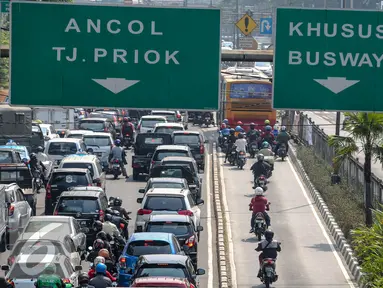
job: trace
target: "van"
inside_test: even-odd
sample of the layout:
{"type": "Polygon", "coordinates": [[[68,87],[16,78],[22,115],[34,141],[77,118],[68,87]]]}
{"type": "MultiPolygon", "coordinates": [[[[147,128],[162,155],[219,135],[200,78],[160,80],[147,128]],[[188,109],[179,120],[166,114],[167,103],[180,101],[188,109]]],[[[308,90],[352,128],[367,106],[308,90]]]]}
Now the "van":
{"type": "Polygon", "coordinates": [[[157,123],[166,123],[167,121],[166,117],[162,116],[152,115],[148,115],[146,116],[142,116],[138,125],[137,128],[138,133],[147,133],[152,132],[157,123]]]}
{"type": "Polygon", "coordinates": [[[56,167],[59,165],[62,159],[69,155],[75,154],[80,151],[86,151],[86,147],[81,139],[71,138],[58,138],[48,141],[44,152],[49,158],[53,162],[53,166],[56,167]]]}

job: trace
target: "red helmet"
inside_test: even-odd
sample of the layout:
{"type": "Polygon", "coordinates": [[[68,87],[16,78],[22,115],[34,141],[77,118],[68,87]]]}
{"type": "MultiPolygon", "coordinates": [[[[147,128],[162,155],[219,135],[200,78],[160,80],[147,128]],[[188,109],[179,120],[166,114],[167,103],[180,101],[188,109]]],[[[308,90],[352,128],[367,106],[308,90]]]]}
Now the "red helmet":
{"type": "Polygon", "coordinates": [[[238,121],[237,124],[237,126],[240,126],[244,124],[240,121],[238,121]]]}

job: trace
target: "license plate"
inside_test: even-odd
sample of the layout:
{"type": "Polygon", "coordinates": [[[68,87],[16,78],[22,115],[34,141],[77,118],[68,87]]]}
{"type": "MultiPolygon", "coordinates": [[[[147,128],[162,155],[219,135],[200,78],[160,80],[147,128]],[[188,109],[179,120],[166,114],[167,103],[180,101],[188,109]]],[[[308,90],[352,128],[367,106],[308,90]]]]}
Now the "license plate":
{"type": "Polygon", "coordinates": [[[239,158],[245,158],[245,155],[239,155],[239,158]]]}
{"type": "Polygon", "coordinates": [[[266,269],[265,270],[268,275],[270,272],[270,274],[273,273],[273,268],[269,266],[264,268],[266,269]]]}
{"type": "Polygon", "coordinates": [[[1,172],[1,178],[5,180],[5,179],[9,180],[12,179],[16,179],[17,175],[17,172],[1,172]]]}
{"type": "Polygon", "coordinates": [[[231,151],[231,154],[235,154],[237,153],[233,151],[232,153],[231,151]]]}
{"type": "Polygon", "coordinates": [[[258,147],[259,146],[255,145],[250,146],[253,148],[251,149],[255,149],[254,150],[258,148],[258,147]]]}
{"type": "Polygon", "coordinates": [[[259,181],[259,185],[264,185],[264,181],[259,181]]]}
{"type": "Polygon", "coordinates": [[[113,164],[113,168],[119,168],[121,166],[118,164],[113,164]]]}

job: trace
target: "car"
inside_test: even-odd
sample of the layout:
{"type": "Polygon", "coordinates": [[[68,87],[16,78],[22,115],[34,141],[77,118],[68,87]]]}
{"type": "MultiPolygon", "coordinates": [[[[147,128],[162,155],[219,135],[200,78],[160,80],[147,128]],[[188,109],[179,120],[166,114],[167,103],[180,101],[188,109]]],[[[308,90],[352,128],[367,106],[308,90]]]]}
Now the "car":
{"type": "Polygon", "coordinates": [[[85,109],[81,108],[75,108],[74,111],[74,117],[75,121],[77,121],[81,119],[85,118],[86,114],[86,113],[85,109]]]}
{"type": "Polygon", "coordinates": [[[35,283],[44,270],[46,265],[50,263],[54,264],[56,267],[56,274],[62,279],[64,283],[71,283],[73,288],[78,286],[78,276],[82,269],[82,265],[76,265],[74,268],[70,263],[69,258],[62,254],[54,255],[36,255],[22,254],[17,257],[14,265],[10,267],[7,265],[2,265],[1,267],[3,271],[7,271],[6,278],[7,282],[11,284],[11,287],[18,288],[35,288],[35,283]]]}
{"type": "Polygon", "coordinates": [[[21,188],[32,188],[32,176],[29,168],[27,164],[28,163],[27,159],[22,159],[19,150],[10,148],[0,148],[0,184],[11,184],[16,182],[21,188]]]}
{"type": "Polygon", "coordinates": [[[161,145],[156,148],[156,149],[153,154],[151,159],[151,163],[149,171],[155,167],[161,165],[161,161],[166,157],[171,156],[176,156],[193,157],[192,153],[189,147],[188,146],[180,145],[161,145]]]}
{"type": "MultiPolygon", "coordinates": [[[[62,193],[58,200],[54,210],[54,215],[70,216],[74,217],[82,228],[89,228],[93,227],[94,221],[98,220],[102,221],[104,217],[105,211],[108,207],[108,200],[104,192],[85,190],[80,191],[78,189],[67,191],[62,193]]],[[[87,245],[91,245],[95,239],[96,233],[93,229],[87,229],[85,232],[87,241],[87,245]]]]}
{"type": "Polygon", "coordinates": [[[39,124],[40,127],[45,137],[49,138],[49,140],[56,139],[54,138],[59,138],[59,136],[56,132],[54,128],[51,124],[39,124]]]}
{"type": "Polygon", "coordinates": [[[16,145],[0,145],[0,149],[4,148],[7,149],[13,149],[19,153],[21,158],[22,159],[26,159],[28,163],[30,160],[29,152],[26,146],[16,145]]]}
{"type": "Polygon", "coordinates": [[[94,132],[90,130],[67,130],[64,138],[73,138],[82,139],[83,137],[83,135],[91,134],[94,132]]]}
{"type": "Polygon", "coordinates": [[[64,158],[60,163],[59,168],[80,168],[89,169],[91,175],[93,180],[93,182],[96,186],[101,187],[106,192],[106,173],[104,172],[100,162],[97,156],[93,155],[88,155],[74,154],[76,155],[71,155],[64,158]]]}
{"type": "Polygon", "coordinates": [[[77,128],[84,130],[90,130],[94,132],[107,132],[112,134],[113,139],[116,139],[116,134],[117,136],[116,130],[112,121],[108,118],[84,118],[79,121],[79,127],[77,128]]]}
{"type": "Polygon", "coordinates": [[[198,206],[204,204],[204,200],[199,199],[195,202],[192,194],[190,190],[173,188],[153,188],[148,191],[143,198],[137,198],[137,203],[141,204],[141,208],[137,212],[135,227],[135,232],[139,232],[143,231],[145,225],[151,215],[162,214],[173,214],[186,215],[191,217],[195,226],[200,226],[201,211],[198,206]]]}
{"type": "Polygon", "coordinates": [[[153,254],[151,255],[146,255],[140,256],[137,262],[134,273],[131,279],[134,281],[139,278],[144,277],[169,277],[184,278],[194,285],[198,285],[197,276],[204,275],[206,270],[200,268],[195,270],[193,264],[191,260],[188,256],[182,255],[163,255],[153,254]]]}
{"type": "MultiPolygon", "coordinates": [[[[86,233],[87,229],[82,228],[75,218],[70,216],[49,216],[46,215],[42,216],[32,216],[29,220],[22,232],[23,236],[18,239],[25,239],[25,241],[28,241],[28,237],[40,231],[50,231],[50,233],[59,233],[64,235],[68,235],[73,241],[76,251],[81,250],[86,243],[86,233]]],[[[68,247],[71,244],[67,244],[68,247]]]]}
{"type": "Polygon", "coordinates": [[[112,136],[110,133],[102,132],[95,132],[92,134],[83,135],[83,139],[85,146],[86,144],[87,149],[91,148],[93,150],[92,154],[96,155],[99,159],[104,170],[108,169],[109,165],[109,160],[108,158],[112,148],[114,145],[112,136]]]}
{"type": "Polygon", "coordinates": [[[5,193],[5,202],[7,203],[8,215],[7,235],[9,244],[13,244],[18,237],[20,232],[24,229],[33,213],[32,208],[26,200],[26,198],[22,190],[16,183],[5,185],[0,185],[0,193],[5,193]]]}
{"type": "Polygon", "coordinates": [[[151,115],[156,116],[162,116],[166,118],[167,120],[167,122],[179,122],[181,119],[181,114],[176,112],[177,111],[161,110],[153,110],[151,113],[151,115]]]}
{"type": "Polygon", "coordinates": [[[186,179],[180,178],[149,178],[147,182],[146,187],[144,188],[139,189],[139,193],[145,193],[152,188],[172,188],[189,189],[188,184],[186,179]]]}
{"type": "Polygon", "coordinates": [[[175,131],[183,131],[185,130],[183,125],[179,123],[173,123],[167,122],[169,123],[157,123],[154,128],[152,132],[155,133],[167,133],[171,134],[175,131]]]}
{"type": "Polygon", "coordinates": [[[81,139],[71,138],[56,138],[48,141],[46,145],[44,153],[46,154],[53,163],[53,167],[58,167],[62,159],[68,155],[75,154],[80,151],[86,151],[86,147],[81,139]]]}
{"type": "Polygon", "coordinates": [[[173,138],[173,144],[176,145],[187,145],[191,150],[192,154],[198,165],[202,170],[204,169],[205,157],[205,148],[204,144],[209,142],[207,141],[209,140],[205,140],[203,135],[201,132],[197,131],[175,131],[172,136],[173,138]]]}
{"type": "Polygon", "coordinates": [[[117,133],[121,132],[121,125],[122,117],[119,116],[118,112],[114,111],[109,111],[99,110],[94,112],[93,112],[87,117],[90,118],[108,118],[113,124],[115,129],[117,133]]]}
{"type": "Polygon", "coordinates": [[[93,180],[91,175],[89,169],[73,168],[66,168],[64,169],[54,169],[46,187],[45,204],[45,215],[52,215],[55,203],[62,192],[67,191],[70,187],[77,186],[93,186],[93,180]]]}
{"type": "Polygon", "coordinates": [[[149,219],[144,228],[144,232],[163,232],[170,233],[174,234],[178,241],[181,247],[183,247],[185,254],[189,256],[192,260],[196,268],[197,260],[198,244],[200,237],[200,232],[204,230],[202,226],[195,226],[190,216],[184,215],[152,215],[149,219]]]}
{"type": "Polygon", "coordinates": [[[166,277],[159,277],[153,276],[155,277],[147,277],[139,278],[135,279],[135,280],[130,287],[168,287],[187,288],[195,288],[195,286],[188,281],[188,280],[184,278],[166,277]]]}
{"type": "MultiPolygon", "coordinates": [[[[32,135],[31,144],[30,149],[31,147],[31,152],[38,152],[37,149],[38,146],[44,147],[46,141],[42,131],[39,125],[40,124],[35,121],[32,121],[32,135]]],[[[49,139],[47,138],[46,138],[47,140],[49,139]]]]}
{"type": "Polygon", "coordinates": [[[152,131],[157,123],[165,123],[167,122],[166,117],[162,116],[150,115],[145,115],[147,116],[142,116],[137,127],[138,134],[139,133],[147,133],[152,131]]]}
{"type": "Polygon", "coordinates": [[[129,287],[131,275],[134,273],[135,267],[136,262],[139,256],[143,255],[154,254],[178,254],[185,255],[182,249],[174,235],[169,233],[163,233],[159,232],[155,233],[147,233],[135,233],[131,235],[124,248],[119,258],[118,265],[118,281],[119,285],[129,287]]]}

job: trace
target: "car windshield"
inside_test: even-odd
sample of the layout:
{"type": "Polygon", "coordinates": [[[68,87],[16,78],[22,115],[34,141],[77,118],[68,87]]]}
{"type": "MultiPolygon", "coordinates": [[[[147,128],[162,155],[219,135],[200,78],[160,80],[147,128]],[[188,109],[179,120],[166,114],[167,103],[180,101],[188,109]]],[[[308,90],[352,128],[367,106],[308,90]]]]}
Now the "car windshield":
{"type": "Polygon", "coordinates": [[[161,265],[160,267],[147,267],[139,269],[137,273],[138,277],[172,277],[183,278],[187,278],[187,276],[185,273],[185,269],[180,267],[164,266],[161,265]]]}
{"type": "Polygon", "coordinates": [[[134,241],[130,243],[127,249],[127,253],[128,255],[137,256],[155,254],[172,254],[172,251],[169,243],[164,241],[156,240],[146,240],[148,241],[142,240],[143,241],[139,240],[140,241],[134,241]]]}
{"type": "Polygon", "coordinates": [[[42,131],[44,135],[47,135],[48,129],[46,127],[42,127],[40,126],[42,131]]]}
{"type": "Polygon", "coordinates": [[[94,175],[93,165],[92,165],[88,163],[80,162],[75,162],[69,163],[71,162],[66,162],[62,164],[61,168],[73,168],[88,169],[90,171],[91,175],[94,175]]]}
{"type": "MultiPolygon", "coordinates": [[[[19,241],[15,244],[13,249],[11,253],[11,256],[16,256],[22,254],[28,254],[33,253],[33,255],[37,255],[56,254],[54,255],[61,254],[66,254],[61,244],[57,242],[53,242],[48,240],[28,240],[24,241],[19,241]]],[[[65,234],[64,230],[62,233],[65,234]]]]}
{"type": "Polygon", "coordinates": [[[157,211],[175,211],[186,210],[185,202],[183,197],[161,196],[148,196],[144,206],[144,209],[157,211]]]}
{"type": "Polygon", "coordinates": [[[187,135],[183,134],[185,135],[175,134],[174,137],[173,144],[196,144],[200,145],[201,144],[199,135],[191,134],[187,135]]]}
{"type": "Polygon", "coordinates": [[[8,151],[0,151],[0,164],[8,164],[13,163],[12,152],[8,151]]]}
{"type": "Polygon", "coordinates": [[[94,197],[60,197],[60,199],[58,205],[58,212],[67,213],[99,213],[99,209],[98,198],[94,197]]]}
{"type": "Polygon", "coordinates": [[[96,132],[103,132],[104,130],[104,122],[102,121],[82,121],[80,124],[79,128],[85,130],[90,130],[96,132]]]}
{"type": "Polygon", "coordinates": [[[45,229],[49,229],[49,232],[56,233],[54,232],[59,232],[63,234],[69,234],[71,233],[69,223],[67,222],[60,222],[52,221],[54,220],[48,218],[46,221],[41,220],[35,221],[30,221],[25,229],[24,233],[35,233],[40,231],[43,232],[45,231],[44,227],[48,227],[45,229]],[[57,224],[57,228],[56,226],[52,231],[52,223],[53,223],[57,224]]]}
{"type": "Polygon", "coordinates": [[[146,232],[158,232],[171,233],[177,236],[181,235],[185,235],[191,233],[192,231],[190,223],[173,222],[169,221],[170,222],[149,222],[147,228],[146,232]]]}
{"type": "Polygon", "coordinates": [[[85,145],[90,146],[108,146],[112,145],[112,143],[109,136],[84,136],[83,139],[85,145]]]}
{"type": "Polygon", "coordinates": [[[39,129],[39,127],[35,125],[32,125],[32,132],[39,133],[43,132],[39,129]]]}
{"type": "Polygon", "coordinates": [[[164,150],[162,151],[158,151],[158,153],[156,153],[155,159],[152,160],[156,161],[160,161],[164,159],[166,157],[172,156],[189,157],[188,152],[186,151],[168,151],[164,150]]]}
{"type": "Polygon", "coordinates": [[[149,128],[154,128],[157,123],[163,123],[167,122],[163,119],[159,119],[151,120],[143,119],[141,125],[142,127],[149,128]]]}
{"type": "Polygon", "coordinates": [[[171,126],[173,127],[157,127],[154,132],[157,133],[162,133],[171,134],[175,131],[183,131],[183,128],[181,127],[175,126],[171,126]]]}
{"type": "Polygon", "coordinates": [[[89,186],[87,185],[91,183],[88,183],[87,178],[85,174],[75,173],[70,173],[61,172],[57,173],[54,173],[52,177],[51,184],[52,185],[62,185],[69,186],[67,185],[74,186],[89,186]]]}
{"type": "Polygon", "coordinates": [[[75,154],[77,151],[77,147],[76,143],[66,142],[53,142],[49,144],[48,154],[51,155],[60,155],[62,156],[71,154],[75,154]]]}
{"type": "MultiPolygon", "coordinates": [[[[46,264],[47,263],[37,263],[29,262],[27,263],[15,263],[12,268],[8,277],[11,279],[35,279],[39,277],[44,268],[46,264]]],[[[62,278],[66,278],[67,275],[65,275],[62,269],[62,267],[60,263],[55,263],[56,269],[56,274],[62,278]]]]}
{"type": "Polygon", "coordinates": [[[116,114],[111,112],[112,113],[104,112],[95,112],[97,113],[92,113],[88,116],[91,118],[105,118],[113,120],[115,120],[116,114]]]}
{"type": "Polygon", "coordinates": [[[183,184],[182,183],[178,183],[170,182],[169,183],[163,182],[158,182],[156,183],[152,183],[150,187],[148,188],[178,188],[180,189],[185,188],[183,184]]]}

